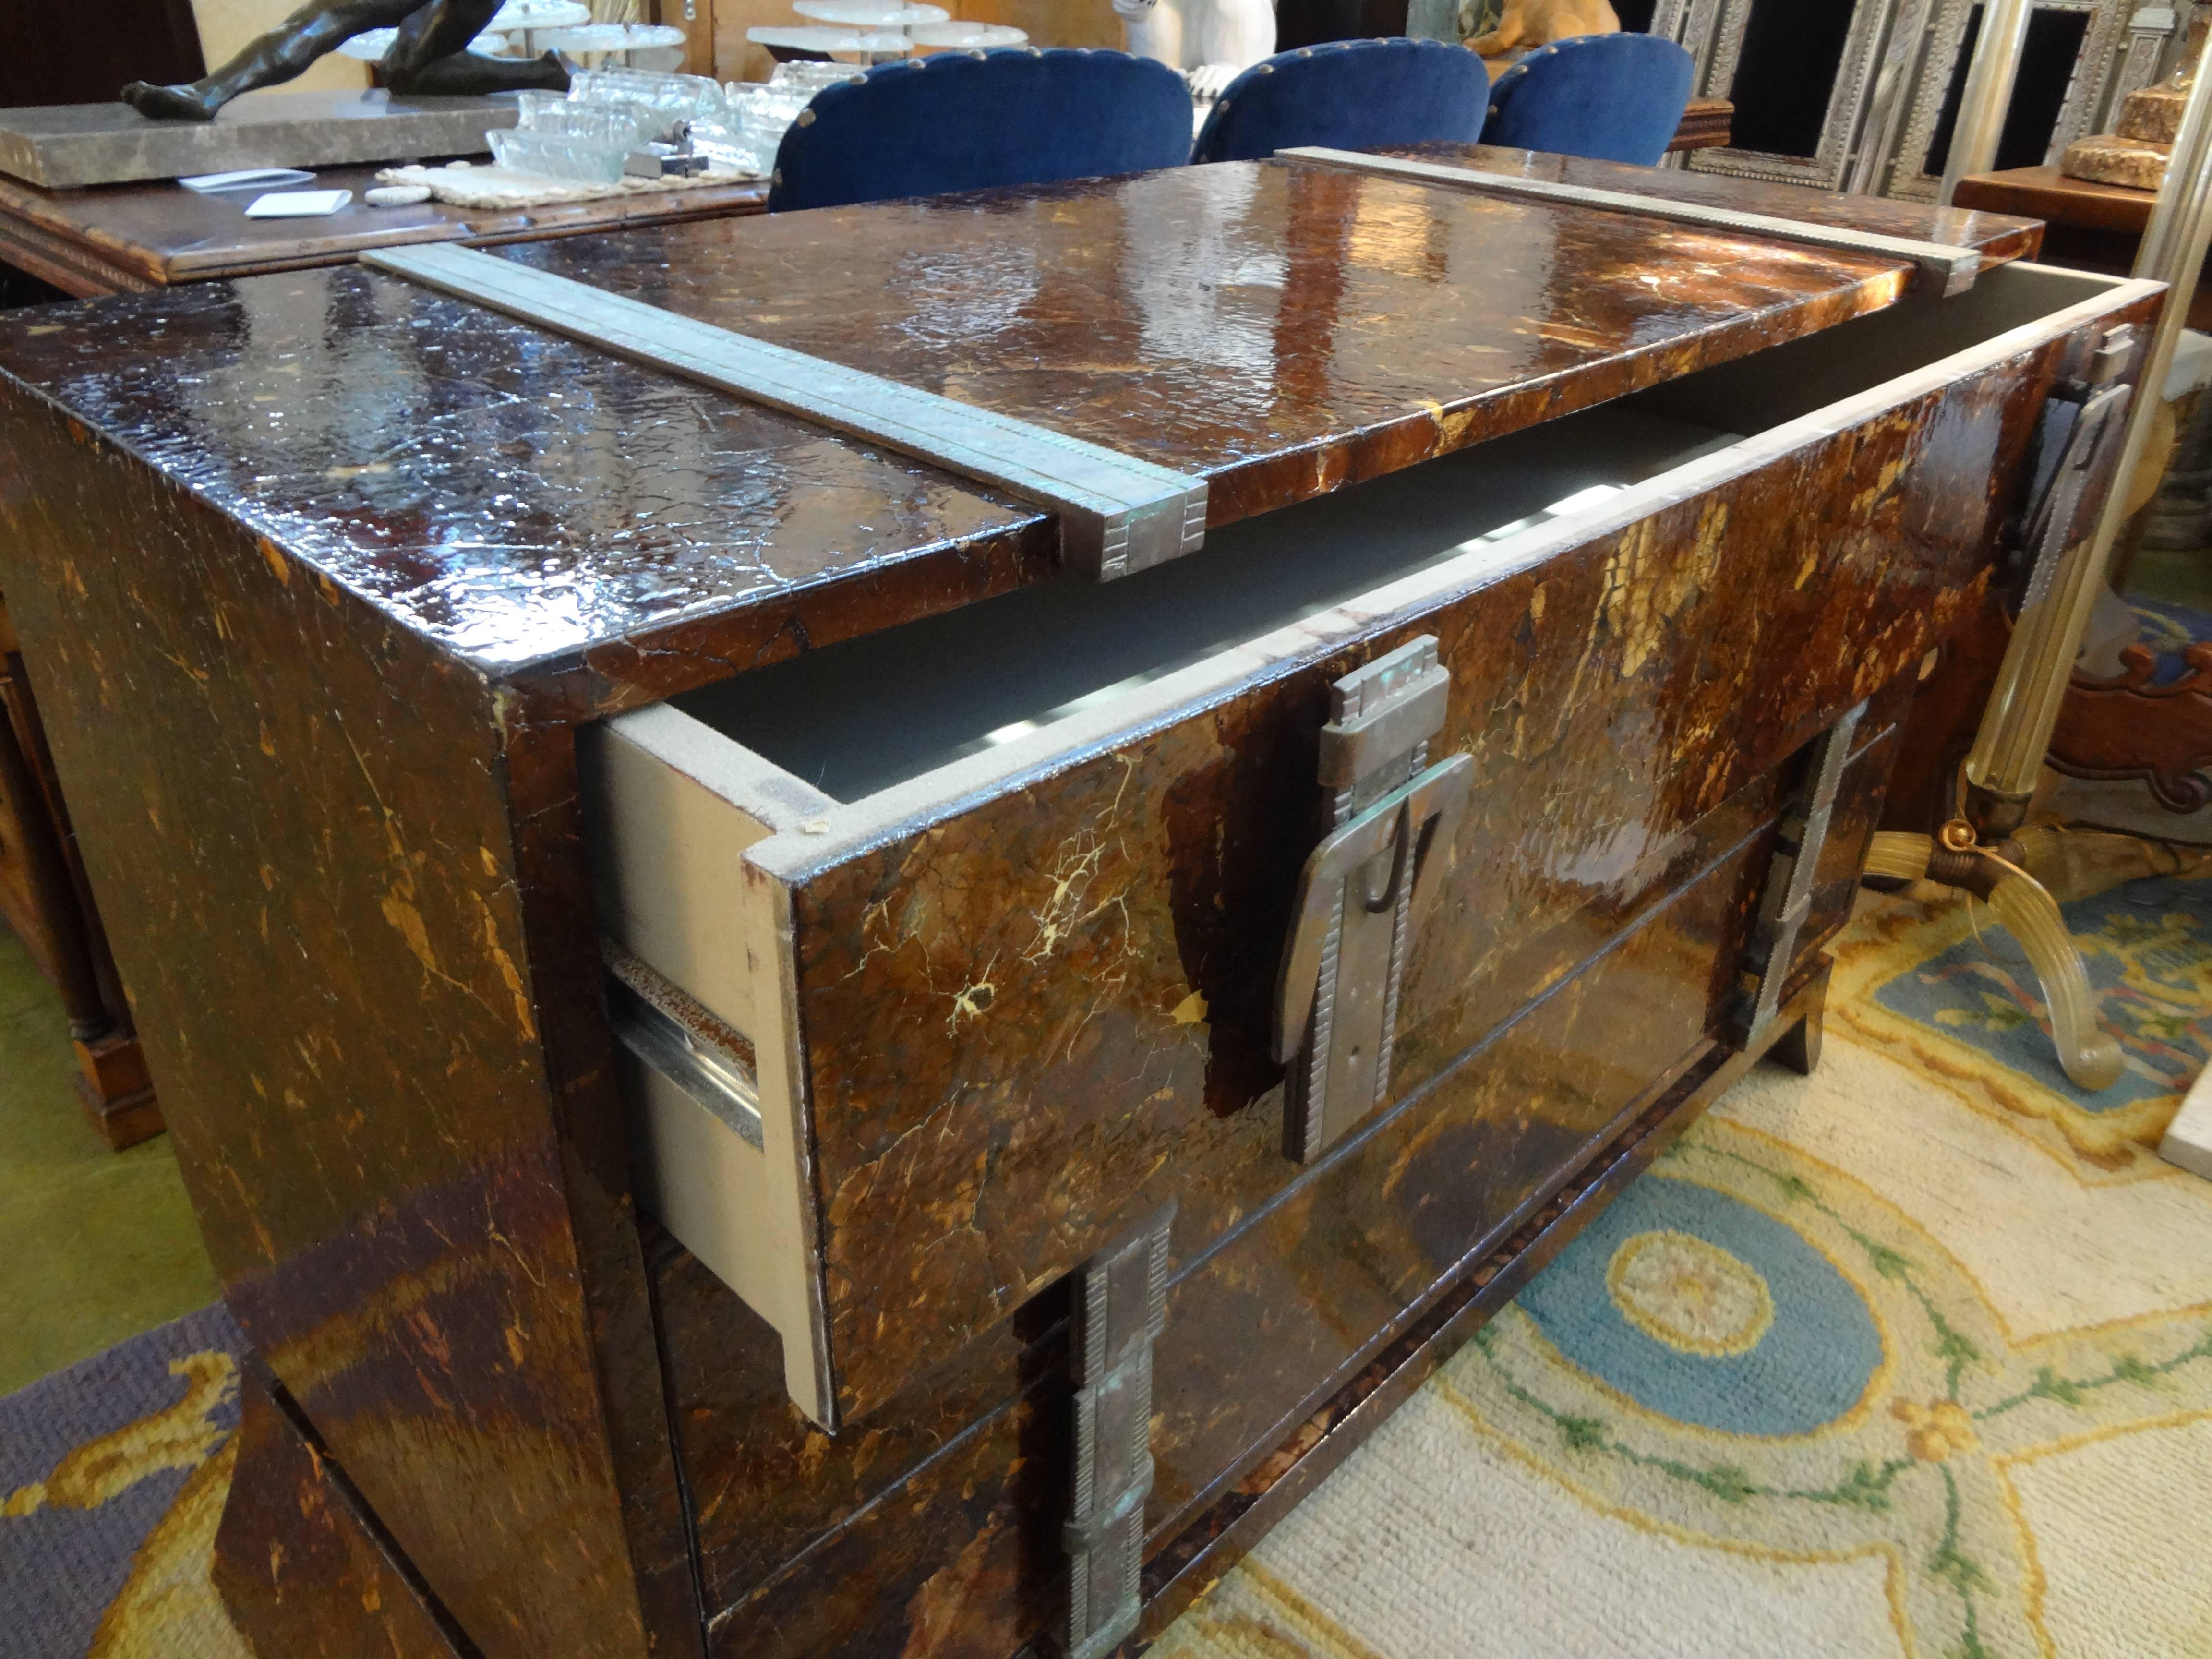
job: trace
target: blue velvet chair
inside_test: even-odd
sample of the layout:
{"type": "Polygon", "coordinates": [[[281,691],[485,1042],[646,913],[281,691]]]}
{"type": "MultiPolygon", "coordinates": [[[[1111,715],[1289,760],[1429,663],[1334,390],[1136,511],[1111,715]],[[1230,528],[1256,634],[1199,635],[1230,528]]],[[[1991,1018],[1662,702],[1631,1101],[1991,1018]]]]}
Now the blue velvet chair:
{"type": "Polygon", "coordinates": [[[1133,172],[1182,165],[1188,160],[1192,116],[1189,94],[1182,76],[1160,63],[1113,51],[1014,48],[977,53],[945,52],[874,66],[854,82],[833,85],[817,94],[779,146],[768,207],[773,212],[1133,172]]]}
{"type": "Polygon", "coordinates": [[[1204,162],[1262,159],[1279,149],[1305,145],[1359,150],[1428,142],[1474,142],[1484,121],[1487,77],[1482,60],[1456,44],[1395,37],[1316,45],[1277,54],[1244,71],[1222,92],[1198,137],[1191,160],[1204,162]]]}
{"type": "Polygon", "coordinates": [[[1656,164],[1680,125],[1690,94],[1693,66],[1692,53],[1672,41],[1645,34],[1624,33],[1568,39],[1538,49],[1506,70],[1491,88],[1482,143],[1643,165],[1656,164]]]}

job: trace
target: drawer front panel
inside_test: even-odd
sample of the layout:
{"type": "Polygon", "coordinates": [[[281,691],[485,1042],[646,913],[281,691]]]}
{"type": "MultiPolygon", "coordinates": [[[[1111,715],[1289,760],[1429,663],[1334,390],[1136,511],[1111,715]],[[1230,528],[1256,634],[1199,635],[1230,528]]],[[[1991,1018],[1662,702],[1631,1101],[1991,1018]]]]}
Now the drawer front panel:
{"type": "MultiPolygon", "coordinates": [[[[799,1011],[816,1150],[828,1348],[842,1414],[854,1418],[1073,1267],[1132,1216],[1179,1187],[1194,1146],[1228,1136],[1284,1185],[1273,1115],[1249,1109],[1279,1078],[1266,1060],[1267,1009],[1297,869],[1312,844],[1316,734],[1328,681],[1420,630],[1435,634],[1453,679],[1449,716],[1431,754],[1470,754],[1477,780],[1431,916],[1416,943],[1400,1012],[1396,1089],[1415,1087],[1583,959],[1620,893],[1698,819],[1943,639],[1978,603],[1998,526],[2057,347],[2022,355],[1798,447],[1628,526],[1413,617],[1395,618],[1352,648],[801,879],[793,895],[799,1011]]],[[[1176,1246],[1186,1255],[1228,1217],[1186,1204],[1176,1246]]]]}
{"type": "MultiPolygon", "coordinates": [[[[656,1274],[682,1455],[693,1490],[716,1495],[697,1515],[700,1555],[711,1599],[725,1605],[900,1479],[903,1474],[1053,1364],[1037,1349],[1065,1313],[1064,1279],[916,1378],[851,1431],[824,1437],[785,1394],[776,1334],[697,1260],[673,1253],[656,1274]]],[[[1613,932],[1666,927],[1677,938],[1702,903],[1684,891],[1712,892],[1714,867],[1748,865],[1740,902],[1752,904],[1783,787],[1780,775],[1760,778],[1694,827],[1640,891],[1620,897],[1613,932]]],[[[1284,1185],[1273,1148],[1280,1132],[1279,1095],[1272,1095],[1245,1114],[1209,1121],[1212,1139],[1194,1138],[1175,1188],[1179,1206],[1197,1214],[1194,1231],[1210,1237],[1265,1206],[1284,1185]]],[[[1482,1213],[1505,1213],[1574,1163],[1588,1127],[1553,1115],[1490,1127],[1482,1213]]],[[[1626,1061],[1646,1070],[1642,1087],[1689,1043],[1674,1028],[1702,1029],[1709,1007],[1717,1018],[1735,952],[1700,950],[1711,987],[1687,1000],[1688,1015],[1666,1020],[1655,1060],[1635,1042],[1621,1048],[1626,1061]]],[[[1492,1056],[1522,1052],[1587,988],[1570,986],[1482,1052],[1492,1056]]],[[[1607,973],[1607,948],[1654,950],[1637,932],[1624,943],[1594,928],[1583,968],[1607,973]]],[[[1333,1149],[1312,1181],[1340,1183],[1334,1167],[1373,1156],[1355,1139],[1333,1149]]],[[[1406,1122],[1380,1126],[1378,1139],[1405,1135],[1427,1106],[1408,1104],[1406,1122]]],[[[1480,1226],[1469,1200],[1453,1209],[1455,1234],[1480,1226]]],[[[1855,793],[1867,759],[1863,750],[1844,775],[1844,793],[1855,793]]]]}
{"type": "MultiPolygon", "coordinates": [[[[1745,938],[1772,838],[1762,823],[1584,972],[1187,1272],[1170,1290],[1166,1333],[1154,1351],[1156,1485],[1147,1514],[1156,1540],[1185,1522],[1194,1504],[1282,1440],[1310,1403],[1446,1280],[1488,1252],[1702,1048],[1720,964],[1745,938]]],[[[1018,1371],[997,1366],[1013,1394],[898,1480],[880,1502],[845,1504],[833,1524],[763,1582],[750,1583],[714,1623],[718,1653],[842,1656],[925,1650],[931,1629],[984,1630],[1011,1653],[1050,1610],[1061,1565],[1057,1534],[1072,1438],[1056,1335],[1018,1371]],[[865,1572],[882,1593],[865,1598],[823,1596],[821,1586],[865,1572]]],[[[881,1440],[911,1437],[904,1427],[820,1442],[808,1465],[858,1465],[881,1440]]],[[[744,1527],[716,1528],[735,1547],[744,1527]]],[[[711,1583],[718,1559],[703,1532],[711,1583]]]]}
{"type": "MultiPolygon", "coordinates": [[[[1279,1078],[1265,1060],[1268,1005],[1296,872],[1312,842],[1316,737],[1328,682],[1418,631],[1434,633],[1453,678],[1449,718],[1431,754],[1469,753],[1477,779],[1430,918],[1417,940],[1401,1007],[1395,1088],[1415,1087],[1583,959],[1616,893],[1703,816],[1924,653],[1978,604],[1996,532],[2054,352],[2023,356],[1801,447],[1626,526],[1376,633],[1349,650],[814,875],[794,890],[798,992],[816,1147],[829,1351],[842,1414],[865,1413],[917,1370],[1016,1308],[1177,1185],[1193,1145],[1229,1132],[1282,1185],[1273,1115],[1249,1109],[1279,1078]]],[[[1223,1218],[1187,1206],[1176,1243],[1188,1255],[1223,1218]]]]}
{"type": "Polygon", "coordinates": [[[1303,1405],[1443,1283],[1492,1250],[1695,1057],[1726,991],[1721,969],[1747,941],[1773,836],[1769,824],[1741,841],[1668,904],[1365,1137],[1268,1207],[1172,1289],[1168,1328],[1155,1349],[1157,1476],[1148,1519],[1157,1533],[1249,1449],[1279,1443],[1303,1405]]]}

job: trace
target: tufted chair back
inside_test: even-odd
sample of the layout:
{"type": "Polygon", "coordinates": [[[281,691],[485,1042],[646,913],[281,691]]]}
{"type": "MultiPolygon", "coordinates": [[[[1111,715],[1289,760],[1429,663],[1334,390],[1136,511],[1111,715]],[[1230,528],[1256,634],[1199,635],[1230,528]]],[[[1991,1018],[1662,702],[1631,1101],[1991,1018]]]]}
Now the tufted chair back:
{"type": "Polygon", "coordinates": [[[1182,164],[1188,159],[1193,108],[1183,77],[1160,63],[1108,50],[1012,48],[971,53],[944,52],[875,66],[817,94],[783,138],[777,156],[768,207],[773,212],[1148,170],[1182,164]]]}
{"type": "Polygon", "coordinates": [[[1360,150],[1430,142],[1474,142],[1484,121],[1488,74],[1480,58],[1457,44],[1394,37],[1327,43],[1279,53],[1244,71],[1223,91],[1198,137],[1192,160],[1201,162],[1260,159],[1283,149],[1310,145],[1360,150]]]}
{"type": "Polygon", "coordinates": [[[1690,94],[1693,60],[1688,51],[1671,41],[1646,34],[1626,33],[1571,38],[1537,49],[1504,72],[1491,88],[1482,143],[1643,165],[1658,163],[1680,125],[1690,94]]]}

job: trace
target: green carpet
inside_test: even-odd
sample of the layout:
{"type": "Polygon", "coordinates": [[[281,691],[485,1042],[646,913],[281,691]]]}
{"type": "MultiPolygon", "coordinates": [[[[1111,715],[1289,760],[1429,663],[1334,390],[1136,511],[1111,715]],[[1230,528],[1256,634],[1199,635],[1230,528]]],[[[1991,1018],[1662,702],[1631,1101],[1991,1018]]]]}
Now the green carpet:
{"type": "Polygon", "coordinates": [[[88,1123],[72,1085],[74,1065],[61,1006],[17,937],[0,924],[0,1395],[210,1302],[218,1292],[166,1136],[117,1154],[107,1149],[88,1123]]]}

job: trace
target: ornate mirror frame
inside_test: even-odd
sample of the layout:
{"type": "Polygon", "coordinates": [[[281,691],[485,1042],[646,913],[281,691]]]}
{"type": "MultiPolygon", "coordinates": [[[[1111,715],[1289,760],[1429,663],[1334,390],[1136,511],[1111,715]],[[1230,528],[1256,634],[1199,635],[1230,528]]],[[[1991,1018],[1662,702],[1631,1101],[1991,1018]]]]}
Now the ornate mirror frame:
{"type": "MultiPolygon", "coordinates": [[[[1897,0],[1856,0],[1814,155],[1802,157],[1732,148],[1693,152],[1687,163],[1694,170],[1835,189],[1840,188],[1873,83],[1875,60],[1897,0]]],[[[1693,82],[1701,96],[1727,97],[1735,80],[1747,27],[1759,0],[1659,0],[1650,33],[1683,43],[1698,60],[1693,82]]]]}
{"type": "MultiPolygon", "coordinates": [[[[1940,186],[1942,174],[1923,170],[1969,19],[1978,0],[1935,0],[1929,47],[1913,88],[1910,112],[1892,155],[1881,158],[1888,195],[1906,199],[1933,200],[1940,186]]],[[[2088,21],[2044,161],[2054,163],[2069,143],[2094,132],[2128,44],[2128,21],[2142,0],[2035,0],[2033,10],[2087,13],[2088,21]]]]}

